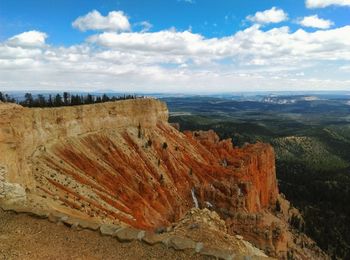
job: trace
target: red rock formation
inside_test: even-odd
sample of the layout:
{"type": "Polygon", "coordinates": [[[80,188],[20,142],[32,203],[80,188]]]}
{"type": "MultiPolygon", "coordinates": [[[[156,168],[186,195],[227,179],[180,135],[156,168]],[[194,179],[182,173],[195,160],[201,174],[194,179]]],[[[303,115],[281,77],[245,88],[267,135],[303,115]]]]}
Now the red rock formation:
{"type": "MultiPolygon", "coordinates": [[[[219,163],[218,167],[224,168],[227,173],[223,179],[219,183],[215,182],[214,186],[221,186],[220,192],[228,197],[226,199],[244,197],[244,205],[239,205],[239,202],[231,204],[235,209],[244,208],[249,212],[258,212],[275,204],[278,193],[275,171],[275,158],[273,149],[270,145],[259,143],[252,145],[248,145],[243,148],[233,148],[231,139],[220,141],[217,135],[212,131],[204,132],[201,131],[192,133],[189,132],[185,133],[188,137],[199,141],[202,146],[214,156],[219,163]]],[[[205,191],[208,187],[200,185],[200,189],[205,191]]],[[[205,195],[201,193],[202,200],[205,200],[205,195]]],[[[231,208],[226,205],[222,208],[231,208]]]]}
{"type": "Polygon", "coordinates": [[[264,214],[275,205],[278,194],[275,171],[275,160],[273,148],[267,144],[260,143],[248,145],[242,148],[234,147],[230,139],[221,141],[213,131],[180,133],[167,122],[167,112],[164,104],[155,100],[134,100],[122,102],[57,109],[26,109],[17,106],[12,110],[0,109],[4,119],[0,125],[0,140],[9,140],[16,148],[9,148],[8,143],[0,144],[0,151],[11,151],[1,162],[9,172],[5,180],[18,182],[26,188],[27,196],[27,207],[41,207],[48,211],[61,211],[76,217],[92,219],[97,222],[110,223],[124,223],[138,228],[149,229],[168,225],[180,219],[191,208],[195,206],[196,198],[200,207],[208,207],[216,211],[224,218],[231,233],[239,232],[264,249],[271,249],[271,254],[276,256],[278,250],[285,251],[288,239],[283,236],[274,236],[275,225],[265,221],[264,214]],[[268,235],[253,227],[270,230],[268,235]],[[16,175],[16,171],[22,171],[23,180],[16,175]]]}

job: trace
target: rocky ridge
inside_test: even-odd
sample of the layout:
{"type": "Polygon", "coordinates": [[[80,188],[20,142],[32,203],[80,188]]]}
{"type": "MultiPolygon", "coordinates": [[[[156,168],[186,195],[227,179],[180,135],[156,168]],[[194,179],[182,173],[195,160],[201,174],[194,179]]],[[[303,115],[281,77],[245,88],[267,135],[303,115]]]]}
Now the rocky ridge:
{"type": "Polygon", "coordinates": [[[23,209],[30,212],[45,212],[49,214],[63,214],[69,218],[104,225],[128,226],[148,231],[170,226],[181,219],[193,207],[208,208],[218,213],[224,220],[229,234],[239,234],[272,256],[285,257],[292,255],[304,260],[312,255],[321,258],[326,257],[310,240],[295,232],[288,223],[290,212],[289,208],[276,214],[275,210],[277,199],[283,206],[286,202],[278,194],[274,160],[274,151],[270,145],[259,143],[239,148],[233,146],[231,140],[220,140],[214,132],[193,132],[181,133],[167,123],[168,113],[165,103],[151,99],[139,99],[94,105],[46,109],[29,109],[16,105],[0,104],[0,152],[2,156],[0,162],[0,206],[9,209],[23,209]]]}

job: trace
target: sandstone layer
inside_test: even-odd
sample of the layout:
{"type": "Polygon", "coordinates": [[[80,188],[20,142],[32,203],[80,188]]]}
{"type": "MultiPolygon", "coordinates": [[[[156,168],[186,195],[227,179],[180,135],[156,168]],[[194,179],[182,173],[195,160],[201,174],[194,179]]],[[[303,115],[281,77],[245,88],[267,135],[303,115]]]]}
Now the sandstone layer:
{"type": "Polygon", "coordinates": [[[273,148],[269,144],[258,143],[239,148],[233,146],[231,140],[220,141],[215,132],[180,132],[168,123],[168,111],[165,103],[152,99],[132,100],[82,106],[42,109],[30,109],[11,104],[0,104],[0,205],[7,208],[23,207],[30,211],[36,208],[50,212],[61,212],[67,215],[100,223],[126,225],[145,230],[168,226],[182,218],[192,207],[209,208],[216,211],[226,222],[230,234],[240,233],[250,241],[273,256],[287,256],[291,251],[303,258],[303,252],[294,241],[294,236],[289,230],[287,213],[282,216],[277,217],[271,213],[275,207],[278,195],[273,148]]]}

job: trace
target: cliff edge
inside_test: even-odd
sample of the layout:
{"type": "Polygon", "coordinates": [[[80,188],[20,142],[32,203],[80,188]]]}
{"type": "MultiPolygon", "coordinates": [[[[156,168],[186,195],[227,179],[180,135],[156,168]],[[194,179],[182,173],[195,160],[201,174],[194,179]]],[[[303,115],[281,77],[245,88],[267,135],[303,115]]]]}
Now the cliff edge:
{"type": "MultiPolygon", "coordinates": [[[[258,143],[239,148],[233,146],[231,140],[220,140],[214,132],[191,132],[181,133],[168,123],[168,111],[165,103],[152,99],[138,99],[99,104],[57,108],[31,109],[12,104],[0,104],[0,206],[9,209],[22,207],[29,211],[37,209],[47,212],[60,212],[74,217],[99,223],[125,225],[147,230],[168,226],[184,217],[191,208],[208,208],[217,212],[225,221],[229,234],[240,234],[272,256],[287,256],[291,251],[302,258],[304,253],[294,241],[295,235],[289,230],[288,217],[289,211],[279,217],[273,214],[277,200],[283,201],[278,192],[275,168],[275,158],[273,149],[269,144],[258,143]]],[[[307,243],[306,237],[301,243],[307,243]]]]}

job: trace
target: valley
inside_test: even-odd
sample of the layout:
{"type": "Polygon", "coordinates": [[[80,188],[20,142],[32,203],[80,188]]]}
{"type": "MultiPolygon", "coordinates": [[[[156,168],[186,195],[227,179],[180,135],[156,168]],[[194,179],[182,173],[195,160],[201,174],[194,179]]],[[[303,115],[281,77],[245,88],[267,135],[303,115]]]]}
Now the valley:
{"type": "Polygon", "coordinates": [[[285,194],[292,204],[301,210],[305,220],[305,232],[318,242],[321,247],[332,256],[348,259],[350,250],[349,224],[350,220],[350,208],[348,203],[350,199],[350,122],[349,118],[350,108],[344,95],[334,96],[321,95],[316,98],[306,100],[305,96],[294,96],[267,98],[257,98],[253,100],[238,100],[230,97],[222,98],[204,97],[170,98],[163,99],[168,103],[171,112],[170,121],[179,123],[182,130],[200,129],[205,130],[212,129],[222,138],[232,138],[235,145],[243,146],[247,143],[264,142],[271,143],[276,152],[276,170],[280,191],[285,194]]]}

